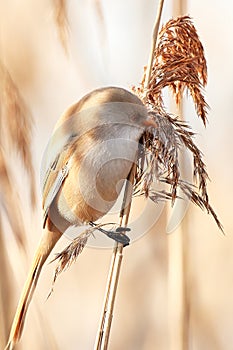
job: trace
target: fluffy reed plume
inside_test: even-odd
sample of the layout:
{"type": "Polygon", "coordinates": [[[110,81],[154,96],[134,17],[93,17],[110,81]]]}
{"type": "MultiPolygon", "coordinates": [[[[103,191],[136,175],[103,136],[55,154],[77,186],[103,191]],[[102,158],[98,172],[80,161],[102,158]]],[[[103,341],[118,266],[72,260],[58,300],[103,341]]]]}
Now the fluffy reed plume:
{"type": "Polygon", "coordinates": [[[68,53],[68,41],[69,23],[67,13],[67,1],[65,0],[54,0],[53,2],[55,23],[57,28],[58,35],[61,43],[66,53],[68,53]]]}
{"type": "Polygon", "coordinates": [[[207,118],[207,104],[203,95],[202,90],[207,81],[207,67],[203,48],[191,19],[187,15],[170,21],[160,30],[157,47],[154,52],[152,74],[147,87],[145,87],[145,73],[140,88],[134,88],[135,92],[142,98],[147,106],[152,118],[156,121],[158,128],[144,134],[141,141],[146,152],[140,154],[139,164],[136,184],[136,188],[140,188],[140,193],[156,202],[160,200],[171,200],[172,205],[177,197],[177,188],[195,204],[212,215],[221,231],[222,226],[209,202],[207,187],[208,176],[201,152],[193,141],[194,133],[188,124],[169,114],[165,110],[162,93],[165,87],[170,87],[178,105],[184,92],[188,90],[194,102],[197,114],[202,120],[205,126],[207,118]],[[193,159],[193,174],[195,182],[195,186],[181,179],[179,158],[183,148],[190,152],[193,159]],[[167,190],[154,190],[151,185],[157,182],[167,185],[167,190]]]}
{"type": "Polygon", "coordinates": [[[205,125],[208,106],[203,95],[202,90],[207,82],[207,66],[203,48],[195,28],[189,16],[183,16],[176,19],[172,19],[163,26],[159,34],[157,47],[155,49],[153,57],[153,65],[151,77],[148,86],[144,86],[145,76],[143,80],[141,86],[138,90],[139,94],[147,93],[146,103],[155,107],[163,109],[163,102],[162,91],[165,87],[169,87],[172,91],[175,97],[176,102],[178,105],[185,90],[189,91],[194,102],[197,113],[201,118],[205,125]]]}

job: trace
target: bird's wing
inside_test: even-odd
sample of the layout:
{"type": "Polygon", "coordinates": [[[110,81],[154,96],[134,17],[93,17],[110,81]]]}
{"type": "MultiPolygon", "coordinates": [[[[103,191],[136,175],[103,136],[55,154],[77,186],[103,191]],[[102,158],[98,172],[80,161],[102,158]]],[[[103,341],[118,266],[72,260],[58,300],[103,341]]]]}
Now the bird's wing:
{"type": "Polygon", "coordinates": [[[75,138],[70,138],[69,140],[55,157],[55,158],[50,164],[47,168],[45,172],[45,176],[43,178],[42,188],[43,198],[42,205],[44,213],[43,214],[43,229],[45,226],[49,209],[52,203],[62,186],[65,180],[68,175],[71,161],[70,160],[72,156],[73,150],[73,145],[75,142],[75,138]]]}
{"type": "Polygon", "coordinates": [[[69,170],[68,161],[67,163],[60,168],[60,166],[58,169],[51,167],[47,174],[44,185],[43,198],[43,211],[44,209],[43,218],[43,229],[45,226],[48,215],[49,208],[60,189],[69,172],[69,170]]]}

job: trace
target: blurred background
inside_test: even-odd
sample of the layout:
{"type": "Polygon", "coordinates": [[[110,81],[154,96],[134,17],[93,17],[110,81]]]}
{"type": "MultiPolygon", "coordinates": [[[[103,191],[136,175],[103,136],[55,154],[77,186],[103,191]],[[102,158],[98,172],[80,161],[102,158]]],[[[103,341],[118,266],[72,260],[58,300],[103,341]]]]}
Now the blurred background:
{"type": "MultiPolygon", "coordinates": [[[[42,219],[40,185],[40,165],[44,150],[57,119],[67,107],[92,89],[103,86],[112,85],[128,88],[139,83],[148,59],[152,29],[158,4],[158,0],[79,0],[75,1],[53,0],[30,1],[26,0],[0,0],[0,60],[10,75],[15,88],[23,98],[31,114],[27,114],[27,120],[17,119],[16,125],[10,124],[15,133],[7,136],[7,121],[0,116],[0,186],[1,219],[0,225],[0,348],[4,347],[18,299],[35,249],[41,235],[42,219]],[[21,147],[31,149],[34,174],[21,147]],[[33,210],[34,198],[30,199],[30,187],[35,182],[36,203],[33,210]],[[21,144],[17,130],[26,134],[21,144]]],[[[233,97],[232,81],[233,75],[233,6],[230,0],[222,2],[193,0],[186,2],[165,1],[162,19],[162,23],[179,14],[190,14],[204,46],[208,67],[208,81],[205,98],[210,106],[209,121],[206,130],[196,116],[191,100],[184,102],[184,116],[191,124],[196,134],[196,142],[203,152],[211,180],[209,190],[210,201],[224,226],[226,236],[222,235],[212,218],[191,204],[183,219],[171,221],[172,211],[166,206],[162,207],[161,213],[149,230],[147,224],[157,209],[150,205],[143,218],[147,232],[142,237],[125,249],[110,339],[109,349],[138,350],[231,350],[233,342],[233,300],[233,245],[231,212],[233,188],[231,177],[233,169],[232,154],[232,112],[231,108],[233,97]]],[[[46,301],[51,286],[55,264],[46,264],[28,314],[22,340],[16,349],[93,350],[100,317],[111,256],[111,249],[96,249],[87,247],[72,267],[58,278],[53,295],[46,301]]],[[[135,202],[131,221],[137,216],[145,203],[135,202]]],[[[70,241],[65,237],[54,250],[58,252],[70,241]]],[[[4,106],[6,94],[0,93],[0,104],[4,106]]],[[[2,108],[2,113],[13,108],[8,99],[8,107],[2,108]]],[[[4,81],[3,69],[0,65],[1,80],[4,81]]],[[[16,116],[8,114],[12,121],[16,116]]]]}

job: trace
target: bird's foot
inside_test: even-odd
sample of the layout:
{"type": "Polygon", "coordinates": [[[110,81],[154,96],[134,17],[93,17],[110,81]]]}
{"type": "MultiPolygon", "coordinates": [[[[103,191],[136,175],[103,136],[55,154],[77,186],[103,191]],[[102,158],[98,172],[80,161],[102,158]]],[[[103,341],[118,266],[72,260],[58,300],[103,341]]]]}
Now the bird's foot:
{"type": "Polygon", "coordinates": [[[123,245],[123,247],[129,245],[130,239],[125,233],[130,231],[130,228],[121,227],[117,227],[116,230],[106,230],[101,227],[98,227],[98,225],[92,222],[90,222],[90,225],[94,227],[95,226],[97,226],[96,229],[103,233],[108,237],[123,245]]]}
{"type": "Polygon", "coordinates": [[[128,228],[119,227],[114,231],[107,231],[106,229],[106,235],[110,238],[121,244],[123,244],[123,248],[124,247],[128,245],[129,245],[130,239],[125,233],[126,231],[130,231],[130,229],[128,228]]]}

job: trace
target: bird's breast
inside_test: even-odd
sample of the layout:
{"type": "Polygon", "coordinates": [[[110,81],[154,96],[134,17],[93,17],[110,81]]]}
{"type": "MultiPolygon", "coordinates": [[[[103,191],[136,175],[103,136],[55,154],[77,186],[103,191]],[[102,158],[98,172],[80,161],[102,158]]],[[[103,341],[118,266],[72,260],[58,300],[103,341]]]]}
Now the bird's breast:
{"type": "Polygon", "coordinates": [[[101,217],[109,211],[116,201],[122,188],[124,181],[127,177],[135,159],[138,147],[138,136],[129,138],[123,137],[112,137],[101,140],[94,140],[87,137],[80,143],[80,139],[74,148],[69,161],[69,174],[57,199],[57,207],[61,216],[71,224],[79,224],[84,222],[95,221],[101,217]]]}

